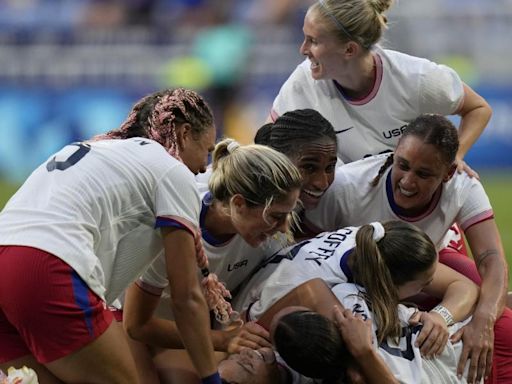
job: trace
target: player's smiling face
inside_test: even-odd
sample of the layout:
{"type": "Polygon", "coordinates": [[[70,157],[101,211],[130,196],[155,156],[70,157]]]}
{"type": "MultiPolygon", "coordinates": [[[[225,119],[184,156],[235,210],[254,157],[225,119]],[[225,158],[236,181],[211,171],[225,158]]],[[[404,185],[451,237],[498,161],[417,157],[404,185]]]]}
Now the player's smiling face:
{"type": "Polygon", "coordinates": [[[297,166],[301,173],[303,180],[302,188],[300,196],[301,201],[305,209],[312,209],[316,207],[321,197],[332,183],[334,178],[337,159],[336,152],[336,143],[329,139],[324,138],[306,145],[300,152],[299,156],[294,160],[294,164],[297,166]]]}
{"type": "Polygon", "coordinates": [[[291,212],[295,210],[300,192],[299,188],[289,192],[285,197],[275,201],[269,206],[249,204],[241,195],[235,195],[232,199],[232,206],[231,219],[236,231],[247,243],[253,247],[257,247],[269,238],[278,232],[286,232],[289,228],[291,212]]]}
{"type": "Polygon", "coordinates": [[[399,143],[395,151],[392,169],[392,174],[393,196],[396,204],[405,211],[405,213],[411,216],[421,214],[429,205],[436,191],[441,187],[442,183],[449,180],[454,170],[453,166],[448,166],[444,160],[441,154],[433,145],[424,143],[420,138],[410,135],[402,138],[399,143]]]}
{"type": "Polygon", "coordinates": [[[304,36],[304,40],[300,48],[300,53],[308,57],[311,62],[311,71],[313,79],[330,79],[335,78],[337,73],[340,69],[340,65],[343,61],[343,53],[345,49],[345,45],[331,32],[330,33],[314,10],[309,10],[305,16],[303,30],[304,36]]]}

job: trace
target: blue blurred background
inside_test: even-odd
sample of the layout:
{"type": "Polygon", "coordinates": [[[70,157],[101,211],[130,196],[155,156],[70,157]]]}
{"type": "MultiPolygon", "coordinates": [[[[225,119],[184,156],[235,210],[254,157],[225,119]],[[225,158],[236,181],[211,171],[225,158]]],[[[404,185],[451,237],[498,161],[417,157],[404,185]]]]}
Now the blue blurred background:
{"type": "MultiPolygon", "coordinates": [[[[310,0],[0,0],[0,208],[34,168],[62,145],[118,127],[136,100],[148,93],[167,87],[185,86],[199,91],[213,107],[219,136],[231,136],[245,143],[251,142],[255,132],[265,121],[280,86],[302,58],[298,52],[302,37],[302,20],[310,0]]],[[[510,40],[512,35],[512,0],[400,0],[388,12],[389,27],[383,42],[384,46],[452,66],[468,84],[488,100],[494,111],[491,122],[465,160],[479,172],[493,204],[508,260],[512,263],[512,128],[512,53],[510,40]]]]}
{"type": "MultiPolygon", "coordinates": [[[[184,86],[196,89],[206,97],[214,109],[219,133],[235,137],[243,142],[250,142],[256,130],[265,120],[280,85],[302,59],[298,51],[302,36],[302,21],[305,10],[312,1],[296,0],[136,0],[114,1],[86,0],[0,0],[0,178],[13,183],[20,183],[36,165],[65,143],[85,138],[116,127],[123,121],[133,103],[143,95],[165,87],[184,86]]],[[[389,27],[382,45],[450,65],[456,69],[464,80],[489,101],[494,111],[492,120],[482,137],[468,155],[467,160],[476,170],[512,170],[512,52],[509,45],[512,32],[512,0],[402,0],[394,5],[388,14],[389,27]]]]}

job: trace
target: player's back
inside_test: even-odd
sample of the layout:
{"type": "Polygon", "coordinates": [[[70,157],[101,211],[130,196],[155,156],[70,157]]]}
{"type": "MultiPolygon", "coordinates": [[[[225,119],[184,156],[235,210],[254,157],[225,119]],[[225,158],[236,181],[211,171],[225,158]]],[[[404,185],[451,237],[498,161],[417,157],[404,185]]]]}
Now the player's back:
{"type": "Polygon", "coordinates": [[[97,267],[97,256],[101,254],[102,274],[109,275],[119,242],[127,235],[142,227],[154,229],[155,219],[154,203],[159,181],[169,172],[184,172],[185,178],[190,171],[167,153],[163,147],[154,141],[138,138],[124,140],[109,140],[87,143],[77,143],[66,146],[37,168],[7,204],[0,214],[0,245],[23,245],[42,249],[55,255],[72,265],[85,280],[97,267]]]}

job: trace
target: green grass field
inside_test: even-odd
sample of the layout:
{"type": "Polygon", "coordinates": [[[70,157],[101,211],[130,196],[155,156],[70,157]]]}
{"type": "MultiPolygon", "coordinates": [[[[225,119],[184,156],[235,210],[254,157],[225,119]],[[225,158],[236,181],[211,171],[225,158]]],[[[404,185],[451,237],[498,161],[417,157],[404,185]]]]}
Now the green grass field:
{"type": "MultiPolygon", "coordinates": [[[[499,228],[509,266],[512,266],[512,205],[508,200],[512,194],[512,171],[508,172],[496,173],[482,173],[482,181],[485,187],[494,209],[496,220],[499,228]]],[[[17,186],[6,183],[0,181],[0,209],[4,206],[9,197],[16,191],[17,186]]],[[[512,290],[512,272],[509,278],[509,286],[512,290]]]]}

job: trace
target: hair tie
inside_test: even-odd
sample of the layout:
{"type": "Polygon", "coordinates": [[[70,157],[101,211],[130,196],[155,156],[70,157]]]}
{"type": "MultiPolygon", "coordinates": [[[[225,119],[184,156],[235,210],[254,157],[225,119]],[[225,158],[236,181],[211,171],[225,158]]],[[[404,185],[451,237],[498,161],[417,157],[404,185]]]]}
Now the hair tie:
{"type": "Polygon", "coordinates": [[[227,145],[227,149],[228,153],[232,154],[234,151],[240,147],[240,144],[236,141],[232,141],[227,145]]]}
{"type": "Polygon", "coordinates": [[[376,242],[380,241],[385,235],[385,230],[383,226],[380,222],[373,222],[369,224],[373,227],[373,240],[376,242]]]}

